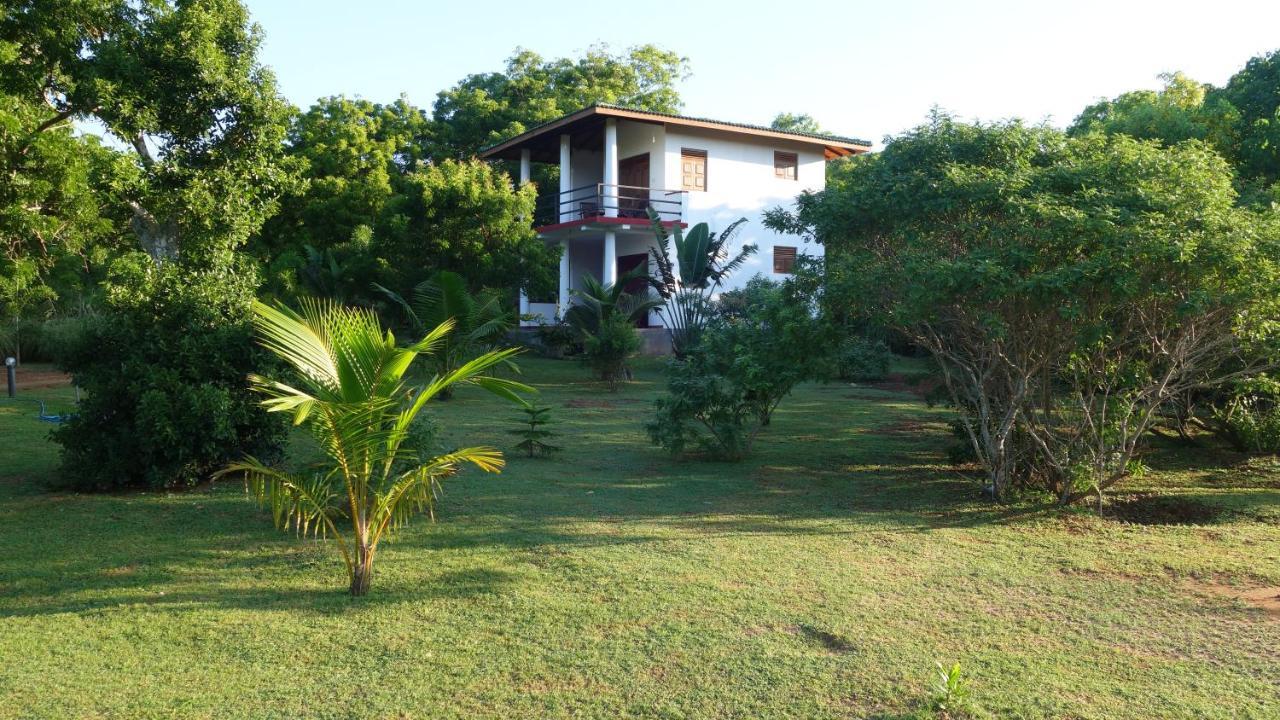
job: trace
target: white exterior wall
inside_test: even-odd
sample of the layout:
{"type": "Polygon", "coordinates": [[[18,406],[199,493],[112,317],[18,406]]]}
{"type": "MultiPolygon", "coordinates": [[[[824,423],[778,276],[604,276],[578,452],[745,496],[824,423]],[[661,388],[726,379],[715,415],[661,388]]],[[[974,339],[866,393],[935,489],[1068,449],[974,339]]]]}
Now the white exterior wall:
{"type": "MultiPolygon", "coordinates": [[[[701,150],[707,153],[707,191],[688,191],[684,196],[683,221],[690,226],[705,221],[713,232],[719,232],[736,219],[746,217],[729,252],[735,252],[746,244],[755,244],[759,251],[726,281],[723,290],[740,288],[757,273],[777,282],[787,276],[773,273],[773,249],[775,245],[794,246],[799,254],[822,257],[823,247],[792,235],[774,233],[763,226],[763,211],[776,206],[791,207],[802,191],[821,191],[825,186],[826,163],[820,147],[798,142],[624,120],[617,120],[618,160],[649,152],[651,198],[660,200],[668,190],[680,191],[682,185],[680,156],[682,148],[701,150]],[[798,157],[797,180],[782,180],[774,175],[774,151],[793,152],[798,157]]],[[[570,289],[581,290],[583,273],[599,279],[603,276],[604,236],[599,230],[569,234],[570,289]]],[[[604,149],[588,150],[576,146],[572,154],[570,187],[577,188],[603,182],[604,149]]],[[[616,256],[647,253],[655,242],[646,220],[639,220],[616,231],[616,256]]],[[[556,308],[551,304],[533,303],[529,310],[550,319],[556,308]]],[[[650,323],[661,326],[660,316],[653,315],[650,323]]]]}
{"type": "MultiPolygon", "coordinates": [[[[620,161],[645,153],[649,153],[650,172],[649,185],[650,189],[673,189],[666,181],[666,129],[664,125],[631,121],[618,121],[618,156],[620,161]]],[[[662,193],[650,193],[653,199],[661,199],[662,193]]]]}
{"type": "Polygon", "coordinates": [[[602,182],[603,174],[603,154],[602,149],[598,151],[588,151],[575,147],[572,152],[571,159],[571,178],[569,188],[574,189],[602,182]]]}
{"type": "Polygon", "coordinates": [[[688,191],[684,220],[689,226],[705,221],[713,232],[718,232],[738,218],[745,217],[748,221],[738,230],[731,253],[745,244],[755,244],[759,249],[725,284],[724,289],[734,289],[742,286],[757,273],[775,281],[787,277],[773,273],[773,245],[795,246],[798,254],[821,257],[823,253],[822,245],[806,243],[798,236],[776,233],[763,226],[763,211],[776,206],[791,207],[803,190],[818,191],[825,187],[825,160],[820,149],[810,145],[741,135],[737,136],[672,127],[666,131],[666,156],[661,187],[679,189],[682,185],[680,159],[682,147],[707,152],[707,191],[688,191]],[[784,180],[774,175],[774,151],[792,152],[798,155],[797,180],[784,180]]]}

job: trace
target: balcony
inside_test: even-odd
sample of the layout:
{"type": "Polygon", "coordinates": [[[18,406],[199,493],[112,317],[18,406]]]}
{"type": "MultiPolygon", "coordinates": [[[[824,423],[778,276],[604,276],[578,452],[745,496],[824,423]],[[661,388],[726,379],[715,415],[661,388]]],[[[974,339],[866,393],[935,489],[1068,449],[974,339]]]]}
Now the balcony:
{"type": "Polygon", "coordinates": [[[687,191],[598,183],[539,197],[535,208],[534,224],[540,231],[563,225],[578,225],[596,222],[618,222],[622,220],[638,220],[648,223],[647,208],[652,208],[664,223],[682,223],[687,191]]]}

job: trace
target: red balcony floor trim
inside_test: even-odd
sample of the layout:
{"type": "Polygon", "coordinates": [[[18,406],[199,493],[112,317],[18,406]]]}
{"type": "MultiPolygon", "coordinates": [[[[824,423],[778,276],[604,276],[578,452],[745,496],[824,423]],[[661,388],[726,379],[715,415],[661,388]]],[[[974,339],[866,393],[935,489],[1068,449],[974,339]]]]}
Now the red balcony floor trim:
{"type": "MultiPolygon", "coordinates": [[[[598,216],[589,218],[568,221],[560,223],[537,227],[535,231],[540,234],[578,227],[597,225],[634,225],[648,227],[651,222],[646,218],[631,218],[607,216],[598,216]]],[[[662,225],[667,228],[678,226],[683,229],[688,227],[687,223],[680,221],[662,221],[662,225]]]]}

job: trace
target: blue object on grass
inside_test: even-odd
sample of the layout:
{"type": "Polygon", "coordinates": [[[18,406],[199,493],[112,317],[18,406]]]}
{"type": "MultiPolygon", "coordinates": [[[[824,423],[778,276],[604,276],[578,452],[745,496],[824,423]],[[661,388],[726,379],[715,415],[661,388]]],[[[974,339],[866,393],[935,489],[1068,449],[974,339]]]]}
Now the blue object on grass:
{"type": "Polygon", "coordinates": [[[44,400],[33,398],[20,398],[12,397],[3,399],[9,400],[33,402],[39,405],[38,419],[43,422],[55,423],[56,424],[65,422],[75,417],[75,413],[53,414],[48,413],[44,400]]]}

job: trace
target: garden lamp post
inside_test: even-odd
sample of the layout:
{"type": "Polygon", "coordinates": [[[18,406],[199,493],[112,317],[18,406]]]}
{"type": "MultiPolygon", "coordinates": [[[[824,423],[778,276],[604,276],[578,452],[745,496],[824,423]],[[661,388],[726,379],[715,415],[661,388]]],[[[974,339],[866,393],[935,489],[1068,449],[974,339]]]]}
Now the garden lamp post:
{"type": "Polygon", "coordinates": [[[16,396],[16,359],[13,357],[7,357],[5,361],[7,376],[8,396],[11,398],[16,396]]]}

